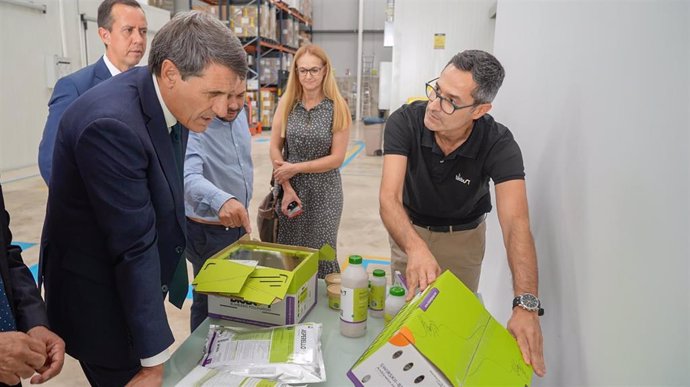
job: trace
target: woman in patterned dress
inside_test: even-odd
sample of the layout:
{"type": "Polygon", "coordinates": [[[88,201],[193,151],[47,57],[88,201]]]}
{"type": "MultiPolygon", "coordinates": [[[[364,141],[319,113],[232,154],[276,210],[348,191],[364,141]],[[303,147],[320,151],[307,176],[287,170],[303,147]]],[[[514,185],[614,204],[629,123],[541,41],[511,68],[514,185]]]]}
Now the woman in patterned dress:
{"type": "MultiPolygon", "coordinates": [[[[275,182],[282,187],[283,197],[279,202],[277,243],[307,247],[319,249],[326,243],[336,250],[338,230],[343,206],[343,193],[339,168],[344,160],[349,139],[351,116],[346,102],[338,90],[330,60],[323,49],[315,45],[306,45],[297,50],[292,64],[286,89],[278,104],[273,120],[270,144],[270,154],[273,165],[275,182]],[[292,218],[288,217],[288,204],[295,201],[304,209],[301,214],[292,218]]],[[[319,262],[319,277],[323,278],[327,274],[341,271],[336,260],[319,262]]]]}

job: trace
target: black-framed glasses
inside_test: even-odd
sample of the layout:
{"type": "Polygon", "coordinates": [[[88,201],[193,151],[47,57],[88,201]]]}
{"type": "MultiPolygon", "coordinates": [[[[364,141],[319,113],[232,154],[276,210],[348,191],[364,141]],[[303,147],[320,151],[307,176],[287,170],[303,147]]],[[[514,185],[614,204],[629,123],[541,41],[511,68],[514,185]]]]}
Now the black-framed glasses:
{"type": "Polygon", "coordinates": [[[303,68],[301,67],[297,70],[300,76],[304,77],[308,74],[309,74],[314,77],[318,75],[322,69],[323,67],[322,65],[321,67],[303,68]]]}
{"type": "Polygon", "coordinates": [[[441,110],[445,113],[450,115],[456,111],[462,109],[479,105],[479,103],[475,103],[467,105],[461,106],[456,105],[455,103],[448,98],[441,95],[438,90],[438,84],[431,84],[439,79],[438,77],[431,80],[426,83],[426,94],[430,102],[432,102],[438,98],[440,101],[441,110]]]}

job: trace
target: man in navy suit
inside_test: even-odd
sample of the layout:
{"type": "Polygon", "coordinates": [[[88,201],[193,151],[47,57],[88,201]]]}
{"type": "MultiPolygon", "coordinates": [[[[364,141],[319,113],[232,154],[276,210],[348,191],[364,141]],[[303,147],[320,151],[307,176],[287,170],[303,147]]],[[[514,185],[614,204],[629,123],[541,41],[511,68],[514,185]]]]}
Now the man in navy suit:
{"type": "Polygon", "coordinates": [[[178,14],[159,31],[152,42],[148,68],[136,67],[93,88],[77,99],[65,112],[57,135],[42,246],[43,259],[41,269],[44,276],[46,302],[50,324],[66,343],[68,353],[79,361],[89,382],[94,386],[161,385],[163,373],[163,364],[169,357],[168,348],[173,341],[163,302],[166,295],[180,308],[187,292],[186,262],[183,255],[185,244],[185,221],[182,174],[185,134],[180,141],[178,130],[181,125],[195,132],[203,132],[214,116],[225,116],[233,87],[247,72],[246,55],[240,42],[222,22],[208,14],[193,11],[178,14]]]}
{"type": "Polygon", "coordinates": [[[12,237],[9,227],[9,215],[5,209],[2,187],[0,185],[0,386],[20,384],[20,378],[27,378],[39,372],[31,379],[31,383],[43,383],[59,373],[62,368],[64,360],[65,344],[61,339],[47,328],[48,322],[44,304],[31,273],[22,260],[20,247],[11,244],[12,237]]]}
{"type": "Polygon", "coordinates": [[[39,146],[38,161],[40,172],[47,185],[51,175],[53,150],[59,122],[67,107],[83,93],[105,80],[137,65],[145,53],[147,38],[147,20],[139,3],[135,0],[105,0],[99,5],[97,20],[99,35],[106,48],[105,54],[96,62],[58,80],[54,88],[49,104],[49,114],[45,125],[42,139],[39,146]]]}

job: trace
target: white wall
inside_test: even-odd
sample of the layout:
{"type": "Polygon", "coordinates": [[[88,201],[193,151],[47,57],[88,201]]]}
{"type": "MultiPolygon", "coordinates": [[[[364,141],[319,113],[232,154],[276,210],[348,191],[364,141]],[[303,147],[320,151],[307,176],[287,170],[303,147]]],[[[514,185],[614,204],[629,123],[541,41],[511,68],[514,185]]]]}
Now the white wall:
{"type": "Polygon", "coordinates": [[[458,0],[454,1],[438,0],[397,0],[395,4],[394,23],[394,36],[391,102],[391,110],[397,109],[410,97],[424,95],[424,83],[438,76],[445,65],[455,54],[466,49],[481,49],[492,52],[495,20],[489,18],[489,12],[496,0],[458,0]],[[434,33],[446,33],[446,50],[433,50],[434,33]]]}
{"type": "MultiPolygon", "coordinates": [[[[47,114],[47,102],[52,91],[46,86],[45,55],[63,55],[60,32],[59,5],[57,0],[46,0],[39,2],[47,5],[47,14],[28,8],[0,2],[0,123],[0,171],[32,165],[37,163],[37,150],[47,114]]],[[[79,28],[77,2],[61,1],[65,16],[66,53],[72,60],[75,69],[80,67],[78,34],[79,28]]]]}
{"type": "MultiPolygon", "coordinates": [[[[688,157],[690,122],[689,1],[557,1],[503,0],[498,3],[494,50],[506,69],[506,79],[495,103],[494,117],[511,128],[523,150],[526,167],[532,227],[539,255],[540,291],[547,313],[542,319],[548,375],[534,383],[538,386],[687,386],[690,381],[690,300],[689,275],[690,161],[688,157]]],[[[501,269],[484,270],[480,289],[490,310],[504,321],[509,316],[506,306],[512,293],[497,225],[490,232],[486,266],[501,269]]]]}
{"type": "MultiPolygon", "coordinates": [[[[48,10],[45,14],[26,7],[0,2],[0,86],[0,153],[0,171],[36,165],[38,148],[48,111],[47,105],[53,89],[47,86],[45,57],[55,55],[68,57],[71,61],[71,71],[76,71],[87,64],[84,58],[84,42],[88,42],[89,53],[88,64],[103,55],[104,47],[97,35],[97,27],[95,22],[89,22],[86,37],[79,17],[82,13],[95,19],[100,0],[41,0],[34,3],[46,4],[48,10]],[[61,15],[64,23],[64,40],[61,30],[61,15]],[[65,43],[64,49],[62,43],[63,39],[65,43]]],[[[143,4],[150,30],[148,41],[149,46],[154,34],[169,18],[169,12],[143,4]]],[[[140,64],[146,64],[148,51],[140,64]]]]}

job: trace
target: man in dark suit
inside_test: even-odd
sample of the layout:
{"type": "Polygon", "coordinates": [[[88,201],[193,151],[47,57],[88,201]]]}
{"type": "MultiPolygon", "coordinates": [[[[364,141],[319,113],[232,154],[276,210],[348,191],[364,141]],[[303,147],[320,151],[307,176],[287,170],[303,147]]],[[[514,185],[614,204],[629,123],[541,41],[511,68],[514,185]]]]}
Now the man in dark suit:
{"type": "Polygon", "coordinates": [[[39,147],[38,162],[41,175],[47,185],[51,176],[53,151],[59,122],[66,108],[83,93],[105,80],[137,65],[145,53],[147,38],[147,20],[139,3],[135,0],[105,0],[99,5],[97,20],[99,35],[105,46],[105,54],[96,62],[58,80],[54,88],[49,104],[49,113],[39,147]]]}
{"type": "Polygon", "coordinates": [[[148,68],[138,67],[106,81],[82,95],[65,111],[57,136],[42,245],[45,292],[50,324],[67,342],[67,352],[79,361],[90,384],[98,386],[121,386],[125,384],[160,385],[173,336],[167,321],[163,300],[169,292],[169,300],[180,308],[187,292],[186,262],[183,256],[185,241],[185,222],[182,174],[185,134],[180,141],[178,129],[181,125],[195,132],[203,132],[214,116],[226,116],[229,97],[237,80],[247,77],[246,55],[240,42],[222,22],[208,14],[193,11],[178,14],[158,32],[152,43],[148,68]]]}
{"type": "Polygon", "coordinates": [[[30,271],[23,262],[20,247],[11,244],[12,237],[9,227],[9,215],[6,211],[1,186],[0,187],[0,386],[20,384],[20,378],[27,378],[39,372],[31,379],[31,383],[43,383],[59,373],[62,368],[64,360],[65,344],[61,339],[47,328],[48,322],[44,304],[30,271]]]}

